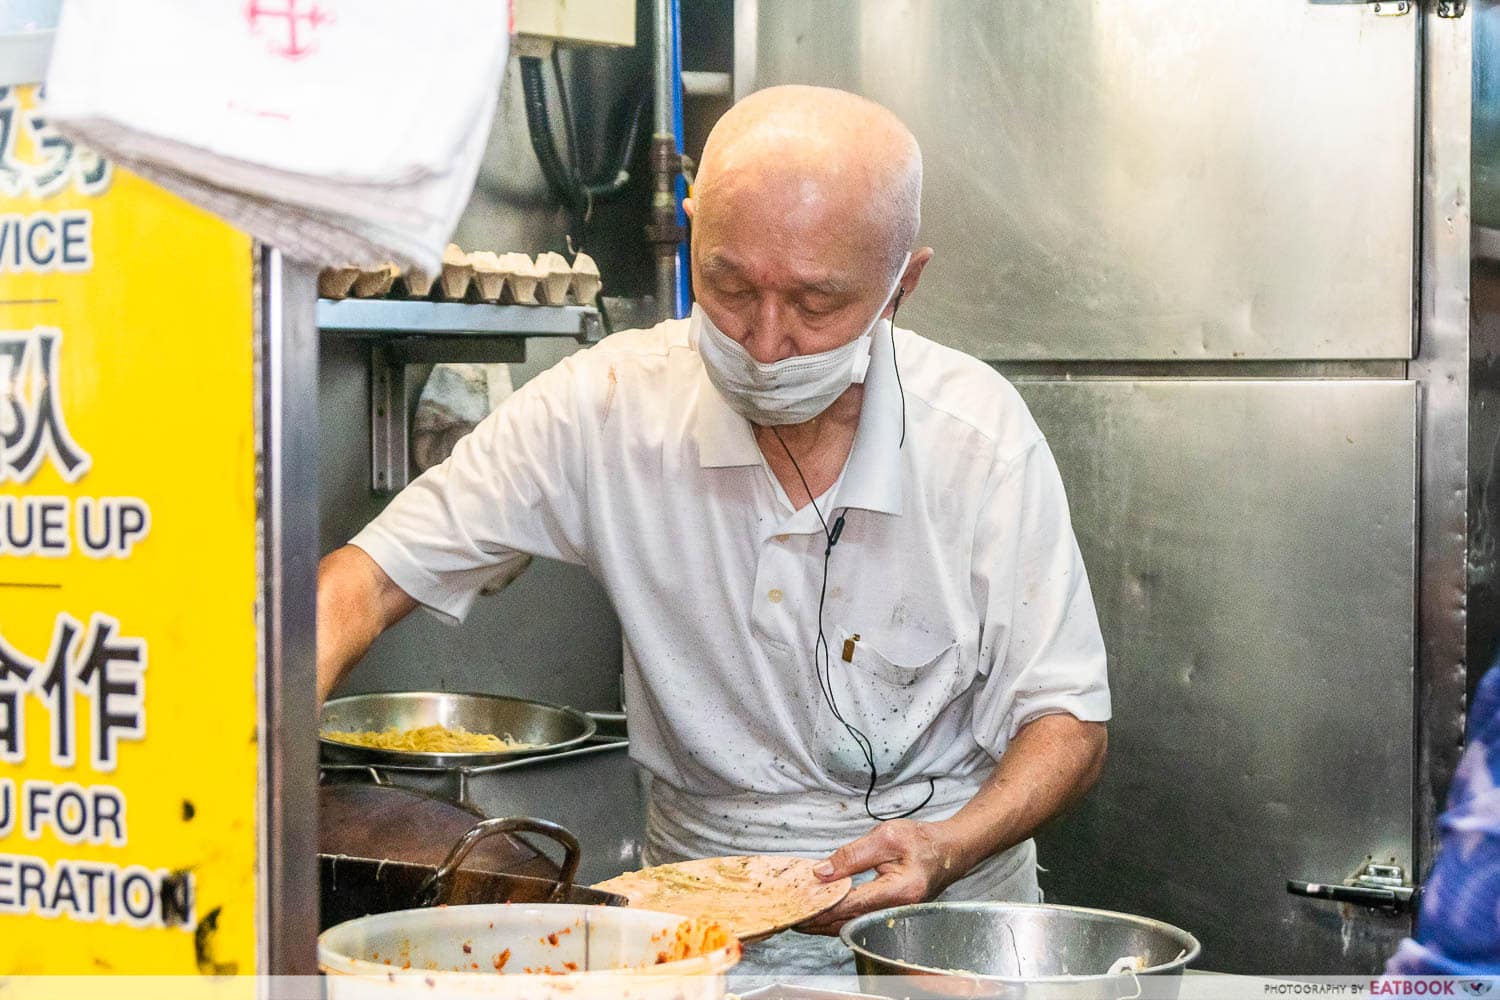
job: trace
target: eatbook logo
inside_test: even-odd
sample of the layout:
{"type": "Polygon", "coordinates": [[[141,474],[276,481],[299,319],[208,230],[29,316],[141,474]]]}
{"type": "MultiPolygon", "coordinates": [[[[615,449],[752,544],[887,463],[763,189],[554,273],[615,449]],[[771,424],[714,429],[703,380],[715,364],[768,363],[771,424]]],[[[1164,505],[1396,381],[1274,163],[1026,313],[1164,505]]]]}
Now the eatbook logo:
{"type": "Polygon", "coordinates": [[[248,0],[245,9],[245,17],[252,34],[266,38],[270,52],[286,59],[295,61],[312,53],[316,47],[314,36],[318,30],[334,23],[335,17],[313,0],[280,0],[276,2],[263,2],[259,0],[248,0]]]}
{"type": "Polygon", "coordinates": [[[1465,994],[1476,997],[1483,996],[1490,993],[1493,985],[1493,982],[1482,980],[1471,980],[1463,983],[1462,988],[1465,994]]]}

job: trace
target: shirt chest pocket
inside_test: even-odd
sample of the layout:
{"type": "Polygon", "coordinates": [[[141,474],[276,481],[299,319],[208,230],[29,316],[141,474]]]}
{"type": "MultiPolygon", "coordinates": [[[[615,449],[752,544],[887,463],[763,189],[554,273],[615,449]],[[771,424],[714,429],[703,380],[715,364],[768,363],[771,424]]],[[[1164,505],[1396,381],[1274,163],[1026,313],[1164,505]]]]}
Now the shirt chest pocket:
{"type": "MultiPolygon", "coordinates": [[[[958,641],[937,639],[907,649],[847,630],[835,628],[831,638],[827,682],[840,716],[867,739],[881,777],[897,772],[921,748],[923,741],[962,689],[962,666],[958,641]],[[888,653],[886,649],[902,648],[899,654],[888,653]]],[[[818,748],[831,777],[859,788],[868,781],[868,765],[857,740],[826,704],[817,714],[813,729],[821,744],[818,748]]]]}

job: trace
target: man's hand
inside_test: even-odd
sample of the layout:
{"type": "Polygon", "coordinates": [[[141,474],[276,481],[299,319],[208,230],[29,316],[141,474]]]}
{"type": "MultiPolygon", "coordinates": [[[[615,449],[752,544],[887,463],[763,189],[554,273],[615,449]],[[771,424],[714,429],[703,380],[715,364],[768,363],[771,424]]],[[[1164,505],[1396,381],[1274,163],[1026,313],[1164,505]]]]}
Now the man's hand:
{"type": "Polygon", "coordinates": [[[874,869],[878,877],[867,883],[854,887],[846,898],[834,908],[795,929],[804,933],[834,935],[850,919],[879,909],[930,900],[964,873],[943,824],[902,819],[883,822],[868,834],[835,851],[815,872],[826,882],[874,869]]]}
{"type": "Polygon", "coordinates": [[[1107,730],[1102,723],[1081,721],[1070,715],[1051,715],[1027,723],[1010,742],[997,765],[976,794],[953,817],[934,823],[898,819],[879,824],[872,832],[833,852],[822,870],[815,869],[825,882],[873,869],[878,877],[853,889],[840,905],[797,928],[805,933],[836,934],[842,924],[858,915],[893,906],[928,901],[989,857],[1031,837],[1037,829],[1083,795],[1098,778],[1107,751],[1107,730]]]}

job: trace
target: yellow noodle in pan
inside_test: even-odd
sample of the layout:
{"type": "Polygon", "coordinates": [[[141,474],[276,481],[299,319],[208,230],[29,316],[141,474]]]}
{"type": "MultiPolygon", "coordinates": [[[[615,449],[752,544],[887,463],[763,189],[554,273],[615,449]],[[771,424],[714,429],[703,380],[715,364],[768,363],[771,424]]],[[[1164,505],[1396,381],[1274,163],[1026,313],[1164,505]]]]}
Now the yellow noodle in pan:
{"type": "Polygon", "coordinates": [[[405,729],[394,727],[381,731],[323,731],[323,737],[341,743],[370,748],[399,751],[431,753],[470,753],[518,751],[533,748],[538,744],[524,743],[492,734],[471,732],[461,727],[448,727],[437,724],[405,729]]]}

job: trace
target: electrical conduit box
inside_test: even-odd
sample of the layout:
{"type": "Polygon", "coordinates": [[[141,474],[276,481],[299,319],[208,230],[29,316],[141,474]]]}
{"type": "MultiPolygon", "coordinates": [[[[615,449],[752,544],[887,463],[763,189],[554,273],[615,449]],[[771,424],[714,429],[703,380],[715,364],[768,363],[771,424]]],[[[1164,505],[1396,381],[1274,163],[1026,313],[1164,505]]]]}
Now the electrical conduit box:
{"type": "Polygon", "coordinates": [[[552,43],[574,45],[635,46],[636,4],[630,0],[513,0],[514,33],[517,37],[518,52],[539,45],[544,48],[552,43]]]}

